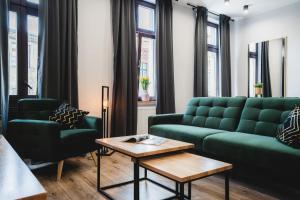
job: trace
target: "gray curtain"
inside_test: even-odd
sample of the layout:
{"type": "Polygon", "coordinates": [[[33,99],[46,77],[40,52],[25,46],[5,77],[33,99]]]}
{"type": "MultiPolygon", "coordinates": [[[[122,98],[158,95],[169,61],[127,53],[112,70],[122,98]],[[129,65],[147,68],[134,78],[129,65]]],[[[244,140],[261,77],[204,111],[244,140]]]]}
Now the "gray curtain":
{"type": "Polygon", "coordinates": [[[156,67],[157,89],[157,105],[156,110],[157,114],[174,113],[175,111],[175,101],[174,80],[174,76],[173,45],[173,20],[172,15],[173,9],[172,4],[172,0],[166,0],[162,1],[158,0],[156,2],[156,15],[157,31],[156,36],[156,67]]]}
{"type": "Polygon", "coordinates": [[[231,95],[231,60],[230,55],[231,57],[230,50],[230,17],[224,15],[220,15],[220,20],[219,18],[220,24],[220,49],[221,69],[221,95],[224,97],[230,97],[231,95]]]}
{"type": "Polygon", "coordinates": [[[261,78],[263,85],[263,96],[266,97],[272,97],[271,82],[270,78],[269,61],[269,43],[267,40],[266,42],[262,42],[261,47],[261,78]]]}
{"type": "Polygon", "coordinates": [[[204,7],[198,7],[197,10],[196,24],[195,35],[195,47],[194,68],[194,96],[197,97],[204,97],[208,96],[208,68],[207,63],[208,65],[207,44],[207,9],[204,7]]]}
{"type": "Polygon", "coordinates": [[[113,41],[114,49],[114,78],[112,108],[111,131],[111,136],[122,136],[136,134],[137,124],[137,119],[138,81],[137,59],[136,54],[136,34],[135,11],[135,0],[111,0],[112,10],[113,41]]]}
{"type": "Polygon", "coordinates": [[[38,85],[38,93],[39,97],[48,98],[53,98],[67,102],[78,108],[78,54],[77,47],[78,43],[77,30],[77,17],[78,13],[77,8],[77,0],[41,0],[39,6],[39,18],[40,26],[39,49],[38,85]]]}
{"type": "Polygon", "coordinates": [[[8,84],[8,9],[9,4],[8,0],[1,0],[0,3],[0,73],[0,77],[1,103],[1,111],[2,129],[0,133],[5,134],[7,126],[8,116],[9,101],[8,84]]]}

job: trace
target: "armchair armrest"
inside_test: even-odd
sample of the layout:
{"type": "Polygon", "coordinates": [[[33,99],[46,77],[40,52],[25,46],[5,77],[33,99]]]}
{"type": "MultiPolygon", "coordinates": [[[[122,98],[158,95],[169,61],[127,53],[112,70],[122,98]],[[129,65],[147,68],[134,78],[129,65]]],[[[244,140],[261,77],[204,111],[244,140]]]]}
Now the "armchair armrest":
{"type": "Polygon", "coordinates": [[[91,116],[85,116],[83,122],[81,126],[81,128],[91,129],[95,129],[96,130],[100,133],[102,133],[102,118],[95,117],[91,116]]]}
{"type": "Polygon", "coordinates": [[[56,122],[43,120],[14,119],[8,123],[7,138],[16,151],[24,158],[30,158],[34,160],[45,161],[56,161],[59,152],[60,144],[60,131],[62,128],[60,124],[56,122]]]}
{"type": "Polygon", "coordinates": [[[149,116],[148,121],[148,130],[151,126],[155,125],[160,124],[181,124],[183,116],[183,114],[165,114],[161,115],[149,116]]]}

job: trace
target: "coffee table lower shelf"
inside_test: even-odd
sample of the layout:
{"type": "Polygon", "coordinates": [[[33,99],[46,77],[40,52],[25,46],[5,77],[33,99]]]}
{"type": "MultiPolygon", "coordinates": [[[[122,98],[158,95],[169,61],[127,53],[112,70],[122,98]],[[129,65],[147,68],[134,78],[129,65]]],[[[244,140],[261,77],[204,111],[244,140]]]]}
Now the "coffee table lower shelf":
{"type": "MultiPolygon", "coordinates": [[[[160,183],[146,176],[144,177],[139,179],[139,182],[144,181],[148,181],[174,194],[173,196],[165,198],[162,200],[166,200],[179,199],[180,197],[179,184],[175,183],[175,189],[171,188],[160,183]]],[[[127,181],[111,185],[97,188],[99,193],[103,195],[108,199],[111,200],[115,200],[111,195],[106,192],[106,190],[107,190],[118,187],[122,187],[122,186],[134,183],[134,180],[130,180],[132,181],[127,181]]],[[[191,188],[190,190],[191,184],[189,184],[189,188],[188,191],[189,191],[188,195],[184,195],[184,198],[187,199],[191,199],[191,188]]],[[[147,171],[145,168],[145,173],[147,173],[147,171]]],[[[135,188],[134,189],[135,191],[135,188]]]]}
{"type": "MultiPolygon", "coordinates": [[[[98,151],[97,162],[97,191],[108,199],[111,200],[115,200],[111,195],[106,192],[106,190],[130,184],[134,184],[134,191],[133,189],[134,196],[134,200],[139,200],[139,183],[142,181],[148,181],[174,194],[173,196],[165,198],[162,200],[167,200],[178,199],[183,200],[188,199],[186,200],[191,200],[191,182],[193,181],[183,182],[179,182],[168,177],[162,174],[155,172],[150,169],[146,169],[145,167],[140,166],[139,159],[132,158],[132,159],[134,166],[134,179],[132,180],[106,186],[101,187],[100,178],[101,170],[100,159],[101,155],[100,151],[98,151]],[[175,189],[171,188],[156,181],[148,177],[148,170],[153,172],[154,173],[162,176],[166,178],[175,182],[175,189]],[[144,177],[140,179],[140,167],[144,169],[144,177]],[[186,196],[184,189],[184,187],[187,182],[188,186],[188,193],[186,196]]],[[[226,171],[205,176],[207,177],[218,174],[224,174],[225,176],[225,200],[229,200],[229,179],[231,170],[226,171]]],[[[206,177],[201,177],[204,178],[206,177]]]]}

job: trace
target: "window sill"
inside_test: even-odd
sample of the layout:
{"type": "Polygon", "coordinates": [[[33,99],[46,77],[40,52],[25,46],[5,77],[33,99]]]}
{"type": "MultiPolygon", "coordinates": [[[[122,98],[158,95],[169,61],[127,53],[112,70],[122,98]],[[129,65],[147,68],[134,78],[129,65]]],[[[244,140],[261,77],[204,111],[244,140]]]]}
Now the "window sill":
{"type": "Polygon", "coordinates": [[[156,101],[138,101],[138,107],[156,107],[156,101]]]}

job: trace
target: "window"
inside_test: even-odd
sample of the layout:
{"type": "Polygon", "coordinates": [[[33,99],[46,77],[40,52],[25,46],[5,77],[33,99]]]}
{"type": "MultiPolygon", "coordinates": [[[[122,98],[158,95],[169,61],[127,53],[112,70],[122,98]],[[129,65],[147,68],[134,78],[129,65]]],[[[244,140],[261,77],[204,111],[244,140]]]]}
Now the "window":
{"type": "Polygon", "coordinates": [[[37,76],[38,54],[38,6],[39,0],[10,0],[9,25],[9,71],[9,93],[12,99],[16,100],[20,98],[31,96],[35,96],[37,93],[37,76]]]}
{"type": "Polygon", "coordinates": [[[37,93],[37,76],[38,56],[38,17],[29,15],[27,18],[27,22],[28,44],[28,75],[27,79],[29,84],[31,88],[29,88],[28,93],[28,95],[36,95],[37,93]]]}
{"type": "MultiPolygon", "coordinates": [[[[136,26],[137,33],[136,35],[137,43],[138,67],[139,77],[149,77],[150,83],[148,90],[150,96],[150,100],[155,100],[156,93],[155,82],[155,23],[155,0],[137,0],[136,10],[137,14],[136,13],[137,28],[136,26]]],[[[139,85],[139,100],[142,95],[143,91],[140,82],[139,85]]]]}
{"type": "Polygon", "coordinates": [[[138,8],[138,28],[142,30],[151,31],[149,32],[154,32],[155,16],[154,14],[155,10],[151,8],[141,5],[139,5],[138,8]]]}
{"type": "Polygon", "coordinates": [[[258,70],[258,44],[252,43],[250,44],[249,45],[249,56],[248,54],[249,60],[249,87],[248,89],[250,98],[255,96],[254,85],[258,82],[260,82],[259,78],[258,73],[256,73],[258,70]]]}
{"type": "Polygon", "coordinates": [[[18,91],[17,92],[18,88],[17,76],[18,72],[17,67],[18,66],[17,43],[18,38],[17,37],[17,33],[18,29],[17,24],[17,16],[16,12],[11,12],[10,10],[9,15],[9,27],[8,44],[9,52],[8,50],[9,60],[9,94],[12,95],[17,95],[18,91]]]}
{"type": "Polygon", "coordinates": [[[218,31],[218,25],[210,22],[208,23],[207,32],[208,54],[208,96],[218,96],[219,94],[219,50],[218,31]]]}
{"type": "Polygon", "coordinates": [[[39,0],[27,0],[27,2],[37,4],[39,4],[39,0]]]}

